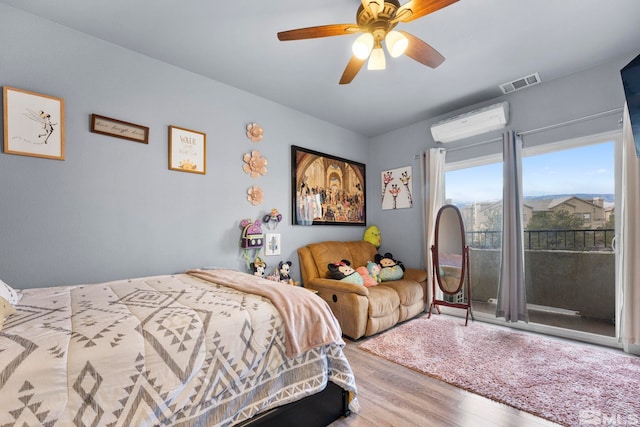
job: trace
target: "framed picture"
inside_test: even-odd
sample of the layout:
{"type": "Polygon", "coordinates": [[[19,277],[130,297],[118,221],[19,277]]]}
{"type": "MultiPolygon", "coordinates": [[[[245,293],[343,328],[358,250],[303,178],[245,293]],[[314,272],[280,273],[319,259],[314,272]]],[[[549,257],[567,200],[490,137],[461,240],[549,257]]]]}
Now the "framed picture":
{"type": "Polygon", "coordinates": [[[412,166],[404,167],[381,172],[381,184],[382,210],[392,209],[411,208],[413,204],[412,197],[412,166]]]}
{"type": "Polygon", "coordinates": [[[265,241],[264,252],[265,256],[273,256],[281,254],[281,235],[278,233],[265,233],[265,241]]]}
{"type": "Polygon", "coordinates": [[[292,177],[292,219],[294,224],[305,225],[366,225],[366,193],[365,188],[366,168],[364,164],[329,155],[295,146],[291,146],[292,177]]]}
{"type": "Polygon", "coordinates": [[[149,132],[149,128],[144,126],[139,125],[95,114],[91,114],[91,132],[114,137],[133,141],[148,144],[149,132]]]}
{"type": "Polygon", "coordinates": [[[64,160],[65,156],[64,123],[64,99],[15,88],[4,86],[3,91],[4,121],[4,153],[60,160],[64,160]]]}
{"type": "Polygon", "coordinates": [[[178,171],[202,174],[206,174],[206,134],[204,133],[178,127],[174,126],[169,126],[169,169],[178,171]]]}

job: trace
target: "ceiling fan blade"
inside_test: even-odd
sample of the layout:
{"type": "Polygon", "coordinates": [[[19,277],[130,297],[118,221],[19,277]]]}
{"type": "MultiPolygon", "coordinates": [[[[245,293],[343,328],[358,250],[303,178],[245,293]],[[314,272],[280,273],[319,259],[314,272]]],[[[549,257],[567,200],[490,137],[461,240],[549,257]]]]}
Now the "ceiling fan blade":
{"type": "Polygon", "coordinates": [[[396,12],[395,17],[391,22],[408,22],[424,16],[457,2],[459,0],[410,0],[399,8],[396,12]]]}
{"type": "Polygon", "coordinates": [[[354,54],[351,58],[344,71],[340,80],[339,84],[349,84],[353,80],[360,70],[366,61],[366,59],[359,59],[354,54]]]}
{"type": "Polygon", "coordinates": [[[277,35],[280,41],[298,40],[333,36],[348,35],[361,31],[357,24],[333,24],[331,25],[317,26],[297,29],[279,32],[277,35]]]}
{"type": "Polygon", "coordinates": [[[408,38],[409,42],[408,46],[404,54],[408,56],[416,61],[432,68],[438,67],[446,59],[438,51],[425,42],[409,33],[404,31],[399,31],[408,38]]]}

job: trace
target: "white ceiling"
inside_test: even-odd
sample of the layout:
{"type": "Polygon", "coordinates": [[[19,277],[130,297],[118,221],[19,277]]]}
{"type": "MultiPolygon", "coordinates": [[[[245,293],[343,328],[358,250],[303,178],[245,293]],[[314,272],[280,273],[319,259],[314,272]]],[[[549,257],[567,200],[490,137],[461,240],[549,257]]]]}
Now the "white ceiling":
{"type": "Polygon", "coordinates": [[[365,66],[350,85],[339,85],[338,81],[351,55],[350,47],[357,35],[282,42],[277,39],[276,32],[302,27],[341,23],[353,23],[360,0],[182,0],[111,0],[105,1],[69,0],[0,0],[4,3],[110,42],[274,101],[367,136],[375,136],[403,126],[501,95],[498,85],[537,72],[543,82],[572,74],[626,54],[640,53],[640,0],[464,0],[412,22],[402,23],[397,27],[425,40],[447,58],[436,70],[426,67],[405,56],[395,59],[387,57],[387,70],[367,71],[365,66]]]}

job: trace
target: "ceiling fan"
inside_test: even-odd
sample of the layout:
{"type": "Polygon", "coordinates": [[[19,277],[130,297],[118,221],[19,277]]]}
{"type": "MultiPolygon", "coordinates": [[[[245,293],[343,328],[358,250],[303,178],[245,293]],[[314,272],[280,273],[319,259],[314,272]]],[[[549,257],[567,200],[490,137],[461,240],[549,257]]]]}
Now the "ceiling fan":
{"type": "Polygon", "coordinates": [[[368,70],[385,69],[385,57],[382,45],[383,39],[389,53],[393,58],[404,54],[416,61],[432,68],[439,66],[445,59],[438,51],[420,39],[407,32],[393,30],[398,23],[411,21],[441,9],[454,3],[459,0],[411,0],[402,5],[396,0],[361,0],[361,4],[356,12],[356,24],[337,24],[309,27],[279,32],[277,36],[280,41],[286,41],[354,34],[360,32],[364,33],[356,39],[352,46],[353,55],[347,65],[340,80],[339,84],[347,84],[352,81],[368,59],[368,70]]]}

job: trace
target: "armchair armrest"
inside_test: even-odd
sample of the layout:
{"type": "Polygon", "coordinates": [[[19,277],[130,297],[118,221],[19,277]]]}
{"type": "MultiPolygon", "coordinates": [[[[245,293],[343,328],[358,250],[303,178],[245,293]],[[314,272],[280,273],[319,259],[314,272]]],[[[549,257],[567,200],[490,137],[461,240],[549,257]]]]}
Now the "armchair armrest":
{"type": "Polygon", "coordinates": [[[323,278],[313,278],[307,285],[305,282],[305,286],[319,291],[323,290],[328,292],[339,293],[353,293],[365,296],[369,296],[369,291],[365,286],[341,281],[333,279],[323,278]]]}
{"type": "Polygon", "coordinates": [[[414,280],[418,282],[426,282],[427,280],[427,272],[423,270],[411,268],[406,268],[404,274],[404,279],[410,280],[414,280]]]}

